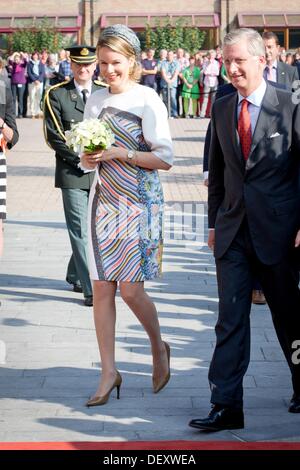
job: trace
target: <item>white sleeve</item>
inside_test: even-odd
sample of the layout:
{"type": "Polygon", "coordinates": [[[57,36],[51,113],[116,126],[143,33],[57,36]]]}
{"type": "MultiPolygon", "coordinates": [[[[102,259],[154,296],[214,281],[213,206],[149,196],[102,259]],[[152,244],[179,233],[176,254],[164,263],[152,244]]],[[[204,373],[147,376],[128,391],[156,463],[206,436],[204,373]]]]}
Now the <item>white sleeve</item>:
{"type": "MultiPolygon", "coordinates": [[[[98,117],[98,116],[100,112],[98,109],[97,104],[96,106],[97,101],[98,100],[93,97],[98,93],[96,92],[89,97],[86,103],[84,111],[84,115],[83,119],[86,119],[98,117]]],[[[78,156],[80,157],[80,161],[77,166],[80,169],[85,173],[87,173],[95,171],[95,169],[90,169],[83,166],[81,159],[81,154],[78,156]]]]}
{"type": "Polygon", "coordinates": [[[84,110],[84,119],[95,118],[99,116],[100,112],[98,94],[98,90],[90,95],[86,103],[84,110]]]}
{"type": "Polygon", "coordinates": [[[170,132],[168,120],[167,110],[165,105],[161,99],[155,91],[149,88],[145,87],[145,102],[142,120],[142,126],[144,138],[151,149],[151,151],[154,155],[170,165],[173,165],[173,147],[170,132]]]}

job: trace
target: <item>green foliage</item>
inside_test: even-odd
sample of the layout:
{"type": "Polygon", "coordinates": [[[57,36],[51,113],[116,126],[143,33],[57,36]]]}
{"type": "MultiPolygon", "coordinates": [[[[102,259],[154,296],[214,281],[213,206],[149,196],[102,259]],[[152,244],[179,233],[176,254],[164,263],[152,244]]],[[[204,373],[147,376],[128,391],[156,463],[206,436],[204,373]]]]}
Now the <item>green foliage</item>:
{"type": "Polygon", "coordinates": [[[56,52],[62,47],[63,39],[63,35],[59,32],[50,24],[48,19],[44,17],[38,26],[29,28],[21,28],[15,31],[12,35],[12,42],[11,46],[13,51],[25,51],[31,53],[36,50],[40,51],[44,49],[52,52],[56,52]]]}
{"type": "Polygon", "coordinates": [[[199,28],[186,26],[183,18],[177,19],[173,25],[171,19],[172,18],[168,17],[162,22],[161,21],[156,24],[156,26],[153,30],[149,24],[147,24],[144,31],[139,34],[141,42],[142,50],[151,47],[155,48],[157,52],[162,49],[175,50],[180,47],[191,53],[194,53],[200,49],[205,39],[206,33],[205,31],[201,31],[199,28]]]}

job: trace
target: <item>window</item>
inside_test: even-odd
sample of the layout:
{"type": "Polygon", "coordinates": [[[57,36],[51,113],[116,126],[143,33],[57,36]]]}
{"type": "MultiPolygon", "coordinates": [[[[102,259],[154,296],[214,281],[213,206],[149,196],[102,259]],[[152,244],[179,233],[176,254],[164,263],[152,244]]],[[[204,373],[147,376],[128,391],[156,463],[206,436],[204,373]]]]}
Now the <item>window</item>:
{"type": "Polygon", "coordinates": [[[0,18],[0,27],[10,27],[12,19],[12,17],[8,17],[4,18],[0,18]]]}
{"type": "Polygon", "coordinates": [[[298,29],[289,29],[289,48],[292,49],[296,49],[300,47],[300,28],[298,29]]]}
{"type": "Polygon", "coordinates": [[[265,22],[266,27],[279,26],[285,26],[286,24],[285,18],[284,14],[272,14],[274,15],[268,14],[264,14],[265,22]]]}
{"type": "Polygon", "coordinates": [[[60,16],[62,17],[58,17],[57,26],[60,27],[77,27],[77,19],[79,19],[75,16],[66,17],[60,16]]]}
{"type": "Polygon", "coordinates": [[[30,27],[33,26],[34,22],[34,18],[32,17],[18,17],[20,18],[15,17],[13,21],[13,27],[16,28],[30,27]]]}
{"type": "Polygon", "coordinates": [[[239,23],[240,27],[251,27],[264,26],[264,22],[263,15],[261,14],[242,14],[240,15],[239,16],[239,23]]]}
{"type": "Polygon", "coordinates": [[[148,17],[146,16],[129,16],[128,19],[128,25],[131,29],[132,28],[138,27],[139,28],[144,26],[145,27],[148,21],[148,17]]]}

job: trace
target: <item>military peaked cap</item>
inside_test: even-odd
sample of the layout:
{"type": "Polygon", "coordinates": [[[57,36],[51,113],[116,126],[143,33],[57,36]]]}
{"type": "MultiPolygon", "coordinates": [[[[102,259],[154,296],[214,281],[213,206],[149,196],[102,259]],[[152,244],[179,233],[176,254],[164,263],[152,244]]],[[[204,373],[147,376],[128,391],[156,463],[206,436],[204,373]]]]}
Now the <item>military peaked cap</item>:
{"type": "Polygon", "coordinates": [[[70,51],[70,57],[71,61],[72,61],[79,64],[90,64],[96,61],[97,57],[96,56],[96,49],[97,48],[84,45],[78,45],[66,48],[66,50],[70,51]]]}

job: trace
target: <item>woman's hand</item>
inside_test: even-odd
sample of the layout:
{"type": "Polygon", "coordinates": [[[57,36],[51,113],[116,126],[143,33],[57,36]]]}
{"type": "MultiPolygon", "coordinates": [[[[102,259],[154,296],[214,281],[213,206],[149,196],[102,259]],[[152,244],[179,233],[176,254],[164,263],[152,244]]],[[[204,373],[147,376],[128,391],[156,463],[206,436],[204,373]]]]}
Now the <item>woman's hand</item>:
{"type": "Polygon", "coordinates": [[[91,169],[95,169],[100,161],[101,161],[104,151],[96,151],[98,152],[88,153],[84,153],[81,155],[81,159],[82,165],[84,168],[91,169]]]}
{"type": "Polygon", "coordinates": [[[84,167],[90,169],[95,169],[98,164],[104,161],[114,160],[112,159],[127,160],[127,154],[128,150],[123,148],[117,147],[112,147],[106,150],[90,153],[83,153],[81,156],[81,160],[84,167]]]}
{"type": "Polygon", "coordinates": [[[114,146],[112,146],[112,147],[108,149],[103,151],[101,158],[101,161],[107,161],[115,159],[124,160],[128,159],[127,158],[128,149],[123,148],[114,146]]]}

